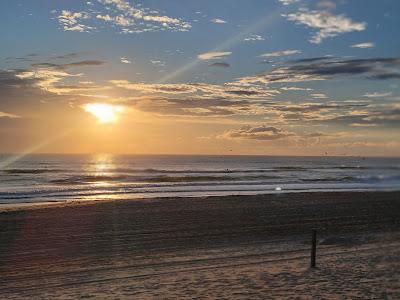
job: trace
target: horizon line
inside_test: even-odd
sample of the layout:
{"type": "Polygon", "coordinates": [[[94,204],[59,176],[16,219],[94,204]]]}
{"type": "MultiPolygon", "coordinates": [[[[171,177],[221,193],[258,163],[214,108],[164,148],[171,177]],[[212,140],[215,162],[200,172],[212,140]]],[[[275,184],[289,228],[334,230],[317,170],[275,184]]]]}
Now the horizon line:
{"type": "MultiPolygon", "coordinates": [[[[252,156],[275,157],[349,157],[372,158],[400,158],[400,156],[368,155],[351,155],[343,154],[321,155],[291,155],[259,154],[202,154],[178,153],[106,153],[102,152],[96,153],[85,152],[79,153],[74,153],[52,152],[40,152],[36,153],[31,153],[26,156],[45,155],[78,155],[101,155],[124,156],[252,156]]],[[[8,153],[4,153],[0,152],[0,156],[5,155],[13,156],[22,154],[22,152],[8,153]]]]}

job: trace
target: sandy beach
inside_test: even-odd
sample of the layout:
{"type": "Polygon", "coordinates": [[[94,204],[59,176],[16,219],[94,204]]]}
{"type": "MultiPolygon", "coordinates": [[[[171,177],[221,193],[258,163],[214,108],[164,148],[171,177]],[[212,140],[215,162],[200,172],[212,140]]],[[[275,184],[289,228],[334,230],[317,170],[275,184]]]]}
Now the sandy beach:
{"type": "Polygon", "coordinates": [[[192,198],[175,198],[69,204],[4,211],[0,213],[0,299],[75,299],[79,298],[116,299],[323,299],[399,299],[400,293],[400,192],[337,192],[333,193],[301,193],[269,195],[192,198]],[[317,269],[309,269],[311,229],[318,229],[317,269]]]}

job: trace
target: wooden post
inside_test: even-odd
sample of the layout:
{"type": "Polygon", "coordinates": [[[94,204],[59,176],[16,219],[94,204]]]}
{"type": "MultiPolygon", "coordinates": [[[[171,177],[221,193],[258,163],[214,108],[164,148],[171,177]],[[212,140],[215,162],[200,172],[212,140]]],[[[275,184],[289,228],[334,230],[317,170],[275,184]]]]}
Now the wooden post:
{"type": "Polygon", "coordinates": [[[316,266],[316,244],[317,240],[316,238],[317,232],[314,228],[314,230],[312,230],[312,239],[311,256],[311,268],[315,268],[316,266]]]}

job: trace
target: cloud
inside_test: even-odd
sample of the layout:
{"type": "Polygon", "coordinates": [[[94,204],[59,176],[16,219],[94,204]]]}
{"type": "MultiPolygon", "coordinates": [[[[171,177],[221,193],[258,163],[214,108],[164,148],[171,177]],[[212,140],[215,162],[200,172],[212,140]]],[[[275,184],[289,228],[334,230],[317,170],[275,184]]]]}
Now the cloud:
{"type": "MultiPolygon", "coordinates": [[[[134,24],[132,19],[126,17],[122,15],[120,15],[112,17],[110,15],[106,14],[107,15],[96,15],[96,18],[104,21],[113,23],[113,24],[118,26],[121,27],[129,27],[134,24]]],[[[123,28],[125,29],[127,28],[123,28]]]]}
{"type": "Polygon", "coordinates": [[[31,53],[21,57],[7,57],[3,60],[7,61],[11,61],[14,60],[20,62],[32,62],[36,60],[40,55],[35,53],[31,53]]]}
{"type": "Polygon", "coordinates": [[[273,69],[263,74],[244,77],[237,81],[244,85],[253,84],[259,84],[285,82],[301,82],[321,80],[325,80],[339,76],[362,76],[369,79],[380,80],[396,79],[400,78],[400,58],[380,58],[358,59],[348,59],[348,60],[331,57],[323,60],[319,59],[315,61],[311,60],[305,62],[305,60],[295,61],[290,64],[273,69]]]}
{"type": "Polygon", "coordinates": [[[7,113],[0,111],[0,118],[20,118],[20,116],[13,114],[7,113]]]}
{"type": "Polygon", "coordinates": [[[230,64],[225,62],[216,62],[211,64],[208,66],[215,67],[226,68],[230,67],[230,64]]]}
{"type": "Polygon", "coordinates": [[[104,64],[106,62],[99,60],[81,60],[83,61],[74,62],[66,64],[60,65],[67,68],[71,67],[75,67],[92,66],[100,66],[104,64]]]}
{"type": "Polygon", "coordinates": [[[264,38],[263,37],[259,35],[253,34],[254,35],[250,35],[249,37],[244,38],[244,41],[263,41],[266,39],[264,38]]]}
{"type": "Polygon", "coordinates": [[[315,99],[327,99],[328,97],[326,94],[322,93],[313,93],[315,94],[310,94],[311,97],[315,99]]]}
{"type": "MultiPolygon", "coordinates": [[[[60,101],[74,103],[82,103],[90,94],[94,95],[100,93],[82,93],[89,90],[112,89],[113,94],[120,95],[115,101],[122,105],[128,105],[139,111],[150,113],[163,117],[175,116],[185,118],[191,117],[202,118],[216,118],[216,122],[229,119],[231,123],[240,120],[263,120],[268,119],[277,130],[273,130],[268,126],[252,126],[239,132],[235,130],[225,137],[258,140],[281,140],[299,143],[316,139],[318,134],[306,133],[299,134],[280,128],[287,126],[293,126],[336,125],[354,127],[381,127],[388,126],[393,127],[400,126],[400,115],[399,106],[391,103],[376,103],[370,100],[357,100],[318,102],[314,100],[309,102],[287,101],[281,99],[274,101],[279,94],[279,90],[274,90],[264,84],[246,84],[236,81],[219,84],[195,83],[163,84],[137,83],[124,80],[113,80],[108,84],[97,84],[82,78],[81,74],[71,74],[68,69],[57,69],[59,65],[43,67],[33,69],[6,71],[0,71],[0,103],[14,103],[23,99],[27,101],[60,101]]],[[[282,87],[281,90],[298,90],[298,87],[282,87]]],[[[312,94],[310,96],[322,99],[324,95],[312,94]]],[[[293,63],[288,66],[295,66],[299,63],[293,63]]]]}
{"type": "Polygon", "coordinates": [[[266,125],[254,126],[247,125],[237,129],[233,129],[225,132],[221,137],[227,139],[246,139],[259,140],[268,141],[280,139],[290,137],[296,135],[293,133],[280,128],[270,126],[270,127],[264,126],[266,125]]]}
{"type": "Polygon", "coordinates": [[[299,50],[282,50],[284,51],[279,51],[275,52],[267,53],[260,55],[260,57],[276,57],[287,56],[296,54],[300,54],[302,52],[299,50]]]}
{"type": "Polygon", "coordinates": [[[283,146],[306,147],[317,146],[315,145],[322,144],[325,146],[328,144],[337,143],[351,136],[354,138],[354,133],[344,132],[337,132],[333,133],[316,131],[312,132],[305,131],[301,132],[294,132],[280,127],[263,125],[247,125],[237,129],[233,129],[226,131],[222,134],[216,136],[217,138],[231,140],[244,140],[246,141],[251,140],[260,142],[271,145],[273,144],[283,146]],[[323,144],[320,139],[324,139],[323,144]]]}
{"type": "Polygon", "coordinates": [[[19,78],[23,83],[33,87],[37,87],[48,92],[58,94],[64,94],[79,90],[90,90],[103,89],[105,88],[92,85],[73,84],[63,85],[60,84],[66,79],[80,78],[83,74],[82,73],[74,74],[69,72],[70,68],[84,67],[101,66],[106,62],[99,60],[83,60],[80,61],[62,64],[50,63],[47,62],[43,63],[36,63],[32,64],[30,69],[22,69],[11,72],[15,82],[19,78]]]}
{"type": "Polygon", "coordinates": [[[354,44],[349,47],[354,48],[358,48],[363,49],[374,48],[375,46],[375,44],[371,42],[366,42],[364,43],[354,44]]]}
{"type": "Polygon", "coordinates": [[[340,34],[356,31],[364,31],[367,25],[365,22],[358,22],[354,21],[347,17],[343,15],[334,15],[326,11],[314,11],[303,10],[296,13],[292,13],[284,16],[289,20],[306,26],[318,30],[312,37],[309,42],[313,43],[320,44],[325,38],[334,37],[340,34]]]}
{"type": "Polygon", "coordinates": [[[224,20],[219,18],[214,18],[216,19],[212,19],[211,22],[217,24],[223,24],[228,23],[224,20]]]}
{"type": "Polygon", "coordinates": [[[131,60],[125,57],[121,57],[120,59],[121,63],[127,64],[131,64],[133,62],[131,60]]]}
{"type": "Polygon", "coordinates": [[[122,28],[122,32],[127,33],[133,33],[138,32],[167,30],[178,31],[188,31],[191,27],[190,23],[178,18],[175,18],[164,15],[160,15],[156,10],[151,10],[141,7],[132,5],[127,0],[97,0],[104,5],[109,10],[111,5],[120,15],[105,17],[105,21],[108,21],[120,27],[128,27],[126,28],[122,28]]]}
{"type": "Polygon", "coordinates": [[[380,98],[387,97],[392,95],[392,92],[373,92],[371,93],[367,93],[363,96],[365,97],[372,98],[380,98]]]}
{"type": "Polygon", "coordinates": [[[232,52],[207,52],[205,53],[199,54],[198,57],[199,59],[204,60],[221,59],[228,56],[232,54],[232,52]]]}
{"type": "Polygon", "coordinates": [[[243,87],[235,85],[235,83],[229,83],[221,85],[202,83],[187,83],[165,84],[137,83],[126,80],[112,80],[109,82],[118,87],[126,90],[130,90],[140,94],[170,94],[176,96],[180,94],[192,94],[204,98],[237,99],[266,99],[272,97],[277,94],[279,94],[279,90],[275,90],[265,87],[243,87]]]}
{"type": "Polygon", "coordinates": [[[301,0],[280,0],[278,1],[284,5],[288,5],[293,4],[300,1],[301,0]]]}
{"type": "Polygon", "coordinates": [[[89,32],[105,27],[97,23],[101,22],[108,23],[119,29],[120,33],[136,33],[160,31],[188,31],[191,27],[190,23],[181,19],[163,15],[156,10],[134,5],[125,0],[97,0],[96,5],[92,2],[86,4],[91,7],[86,11],[81,11],[75,12],[67,10],[63,10],[58,13],[57,19],[59,23],[65,31],[89,32]]]}
{"type": "Polygon", "coordinates": [[[21,79],[30,79],[35,81],[35,85],[43,90],[55,93],[62,92],[57,88],[55,87],[57,84],[66,78],[77,76],[81,76],[79,75],[71,74],[63,70],[52,68],[39,67],[32,70],[25,70],[15,75],[17,77],[21,79]]]}
{"type": "MultiPolygon", "coordinates": [[[[28,71],[24,69],[16,70],[0,70],[0,102],[2,107],[7,108],[6,114],[11,114],[10,111],[16,112],[11,115],[18,115],[19,107],[23,107],[22,111],[26,111],[25,107],[30,107],[33,103],[37,104],[37,102],[50,99],[51,98],[51,94],[39,86],[43,79],[36,77],[19,77],[18,75],[28,71]]],[[[12,116],[8,116],[9,119],[12,116]]]]}
{"type": "Polygon", "coordinates": [[[355,111],[345,114],[337,116],[333,116],[332,118],[326,118],[323,122],[330,124],[337,124],[350,126],[363,127],[379,126],[390,127],[400,127],[400,109],[397,107],[382,107],[380,108],[371,108],[370,110],[360,111],[355,111]]]}
{"type": "Polygon", "coordinates": [[[320,57],[315,57],[299,59],[298,59],[291,62],[298,63],[307,63],[320,61],[327,60],[332,60],[334,56],[328,55],[320,57]]]}
{"type": "Polygon", "coordinates": [[[73,59],[77,58],[82,54],[85,52],[73,52],[71,53],[65,53],[67,54],[53,56],[52,58],[57,59],[63,60],[66,59],[73,59]]]}
{"type": "Polygon", "coordinates": [[[294,87],[293,87],[282,87],[279,89],[286,91],[313,91],[313,89],[311,88],[294,87]]]}
{"type": "Polygon", "coordinates": [[[238,115],[254,115],[255,111],[251,103],[245,100],[239,100],[233,101],[222,98],[207,98],[196,96],[187,96],[183,98],[151,96],[146,96],[142,97],[137,97],[127,98],[124,104],[129,105],[140,111],[152,113],[162,116],[181,116],[185,117],[189,116],[194,117],[226,117],[238,115]]]}
{"type": "Polygon", "coordinates": [[[37,68],[50,68],[60,70],[65,70],[71,67],[75,67],[94,66],[100,66],[104,64],[106,62],[99,60],[81,60],[83,61],[79,61],[70,63],[61,64],[49,63],[35,63],[31,65],[32,67],[37,68]]]}
{"type": "Polygon", "coordinates": [[[167,94],[194,93],[198,91],[195,85],[187,84],[161,84],[139,83],[130,82],[127,80],[111,80],[110,82],[116,86],[123,89],[132,90],[139,92],[143,94],[156,93],[167,94]]]}
{"type": "Polygon", "coordinates": [[[150,60],[151,63],[156,66],[161,67],[163,67],[167,64],[163,61],[159,60],[150,60]]]}
{"type": "Polygon", "coordinates": [[[23,79],[18,77],[17,75],[25,71],[26,70],[1,70],[0,68],[0,90],[3,92],[4,89],[13,88],[21,88],[21,89],[34,84],[39,80],[36,78],[23,79]]]}
{"type": "Polygon", "coordinates": [[[90,31],[94,29],[95,28],[81,23],[80,24],[81,21],[86,20],[91,18],[90,14],[86,12],[74,12],[67,10],[62,10],[60,14],[57,17],[59,23],[63,28],[64,31],[91,32],[90,31]]]}

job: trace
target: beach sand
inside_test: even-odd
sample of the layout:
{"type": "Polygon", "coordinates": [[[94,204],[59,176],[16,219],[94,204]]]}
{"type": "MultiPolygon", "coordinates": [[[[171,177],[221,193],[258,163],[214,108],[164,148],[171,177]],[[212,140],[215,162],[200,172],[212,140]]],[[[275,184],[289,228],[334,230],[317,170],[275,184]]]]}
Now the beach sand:
{"type": "Polygon", "coordinates": [[[0,299],[75,299],[79,298],[114,299],[353,299],[400,299],[400,192],[336,192],[332,193],[302,193],[267,195],[193,198],[177,198],[69,204],[4,211],[0,213],[0,299]],[[310,269],[310,240],[313,227],[318,230],[317,269],[310,269]]]}

